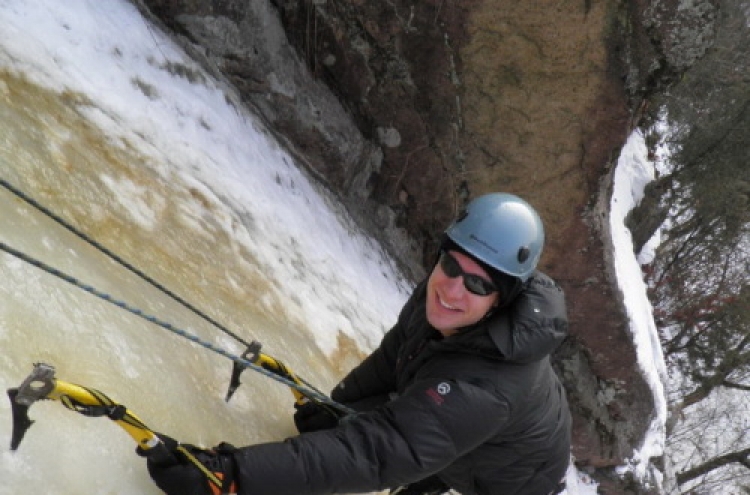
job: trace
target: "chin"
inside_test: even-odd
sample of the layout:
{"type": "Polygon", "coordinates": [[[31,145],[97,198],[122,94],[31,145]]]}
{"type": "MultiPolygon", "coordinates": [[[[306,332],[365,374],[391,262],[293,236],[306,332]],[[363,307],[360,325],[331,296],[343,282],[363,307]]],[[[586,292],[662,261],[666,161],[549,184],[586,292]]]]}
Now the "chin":
{"type": "Polygon", "coordinates": [[[427,320],[430,325],[442,334],[446,336],[455,333],[456,326],[446,318],[442,317],[438,317],[431,313],[430,309],[428,307],[427,312],[427,320]]]}

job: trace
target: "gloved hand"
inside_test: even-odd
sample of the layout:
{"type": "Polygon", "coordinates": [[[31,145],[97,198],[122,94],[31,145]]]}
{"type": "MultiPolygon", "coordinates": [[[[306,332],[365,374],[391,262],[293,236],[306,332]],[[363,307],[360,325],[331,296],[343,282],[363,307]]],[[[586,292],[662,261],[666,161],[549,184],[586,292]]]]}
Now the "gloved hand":
{"type": "Polygon", "coordinates": [[[300,433],[309,432],[333,428],[338,425],[341,414],[327,406],[318,404],[314,402],[308,402],[300,406],[295,403],[294,421],[297,428],[300,433]]]}
{"type": "Polygon", "coordinates": [[[212,449],[204,449],[187,444],[181,444],[166,435],[157,434],[164,444],[148,450],[144,450],[139,447],[136,452],[147,459],[147,466],[149,474],[157,486],[168,495],[208,495],[231,494],[236,493],[237,489],[234,480],[235,467],[232,452],[236,450],[233,446],[223,443],[212,449]]]}

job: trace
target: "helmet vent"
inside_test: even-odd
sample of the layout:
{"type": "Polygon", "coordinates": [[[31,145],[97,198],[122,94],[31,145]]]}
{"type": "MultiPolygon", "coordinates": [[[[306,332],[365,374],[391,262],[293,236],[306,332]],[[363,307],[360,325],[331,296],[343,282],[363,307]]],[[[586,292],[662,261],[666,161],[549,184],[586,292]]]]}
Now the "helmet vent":
{"type": "Polygon", "coordinates": [[[518,252],[517,257],[519,263],[523,263],[529,258],[530,252],[529,248],[525,246],[520,248],[519,248],[518,252]]]}

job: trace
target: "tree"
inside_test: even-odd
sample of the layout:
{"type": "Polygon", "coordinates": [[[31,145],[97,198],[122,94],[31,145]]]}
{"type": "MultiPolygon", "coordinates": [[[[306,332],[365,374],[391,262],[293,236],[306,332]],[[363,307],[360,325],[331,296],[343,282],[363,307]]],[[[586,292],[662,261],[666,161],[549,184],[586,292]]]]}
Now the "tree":
{"type": "Polygon", "coordinates": [[[750,440],[744,420],[750,388],[750,149],[747,145],[750,118],[750,51],[735,49],[750,42],[750,33],[739,1],[721,0],[714,44],[653,107],[669,121],[669,134],[656,124],[646,132],[650,142],[670,148],[670,167],[646,192],[646,201],[629,217],[629,226],[640,243],[649,238],[657,225],[661,225],[662,241],[646,273],[650,295],[672,381],[668,388],[670,412],[667,449],[683,493],[740,493],[743,485],[750,485],[750,440]]]}

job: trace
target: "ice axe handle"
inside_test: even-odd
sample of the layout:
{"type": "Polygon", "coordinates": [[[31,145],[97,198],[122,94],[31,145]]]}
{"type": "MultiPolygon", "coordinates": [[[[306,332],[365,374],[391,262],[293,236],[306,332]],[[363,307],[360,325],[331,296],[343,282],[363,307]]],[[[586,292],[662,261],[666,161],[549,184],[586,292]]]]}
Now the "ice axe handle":
{"type": "Polygon", "coordinates": [[[164,466],[174,465],[180,463],[175,450],[176,446],[176,442],[170,438],[166,437],[166,441],[155,435],[153,445],[146,448],[139,446],[136,451],[139,455],[147,458],[153,463],[157,465],[164,466]],[[173,443],[174,441],[175,445],[167,445],[173,443]]]}

